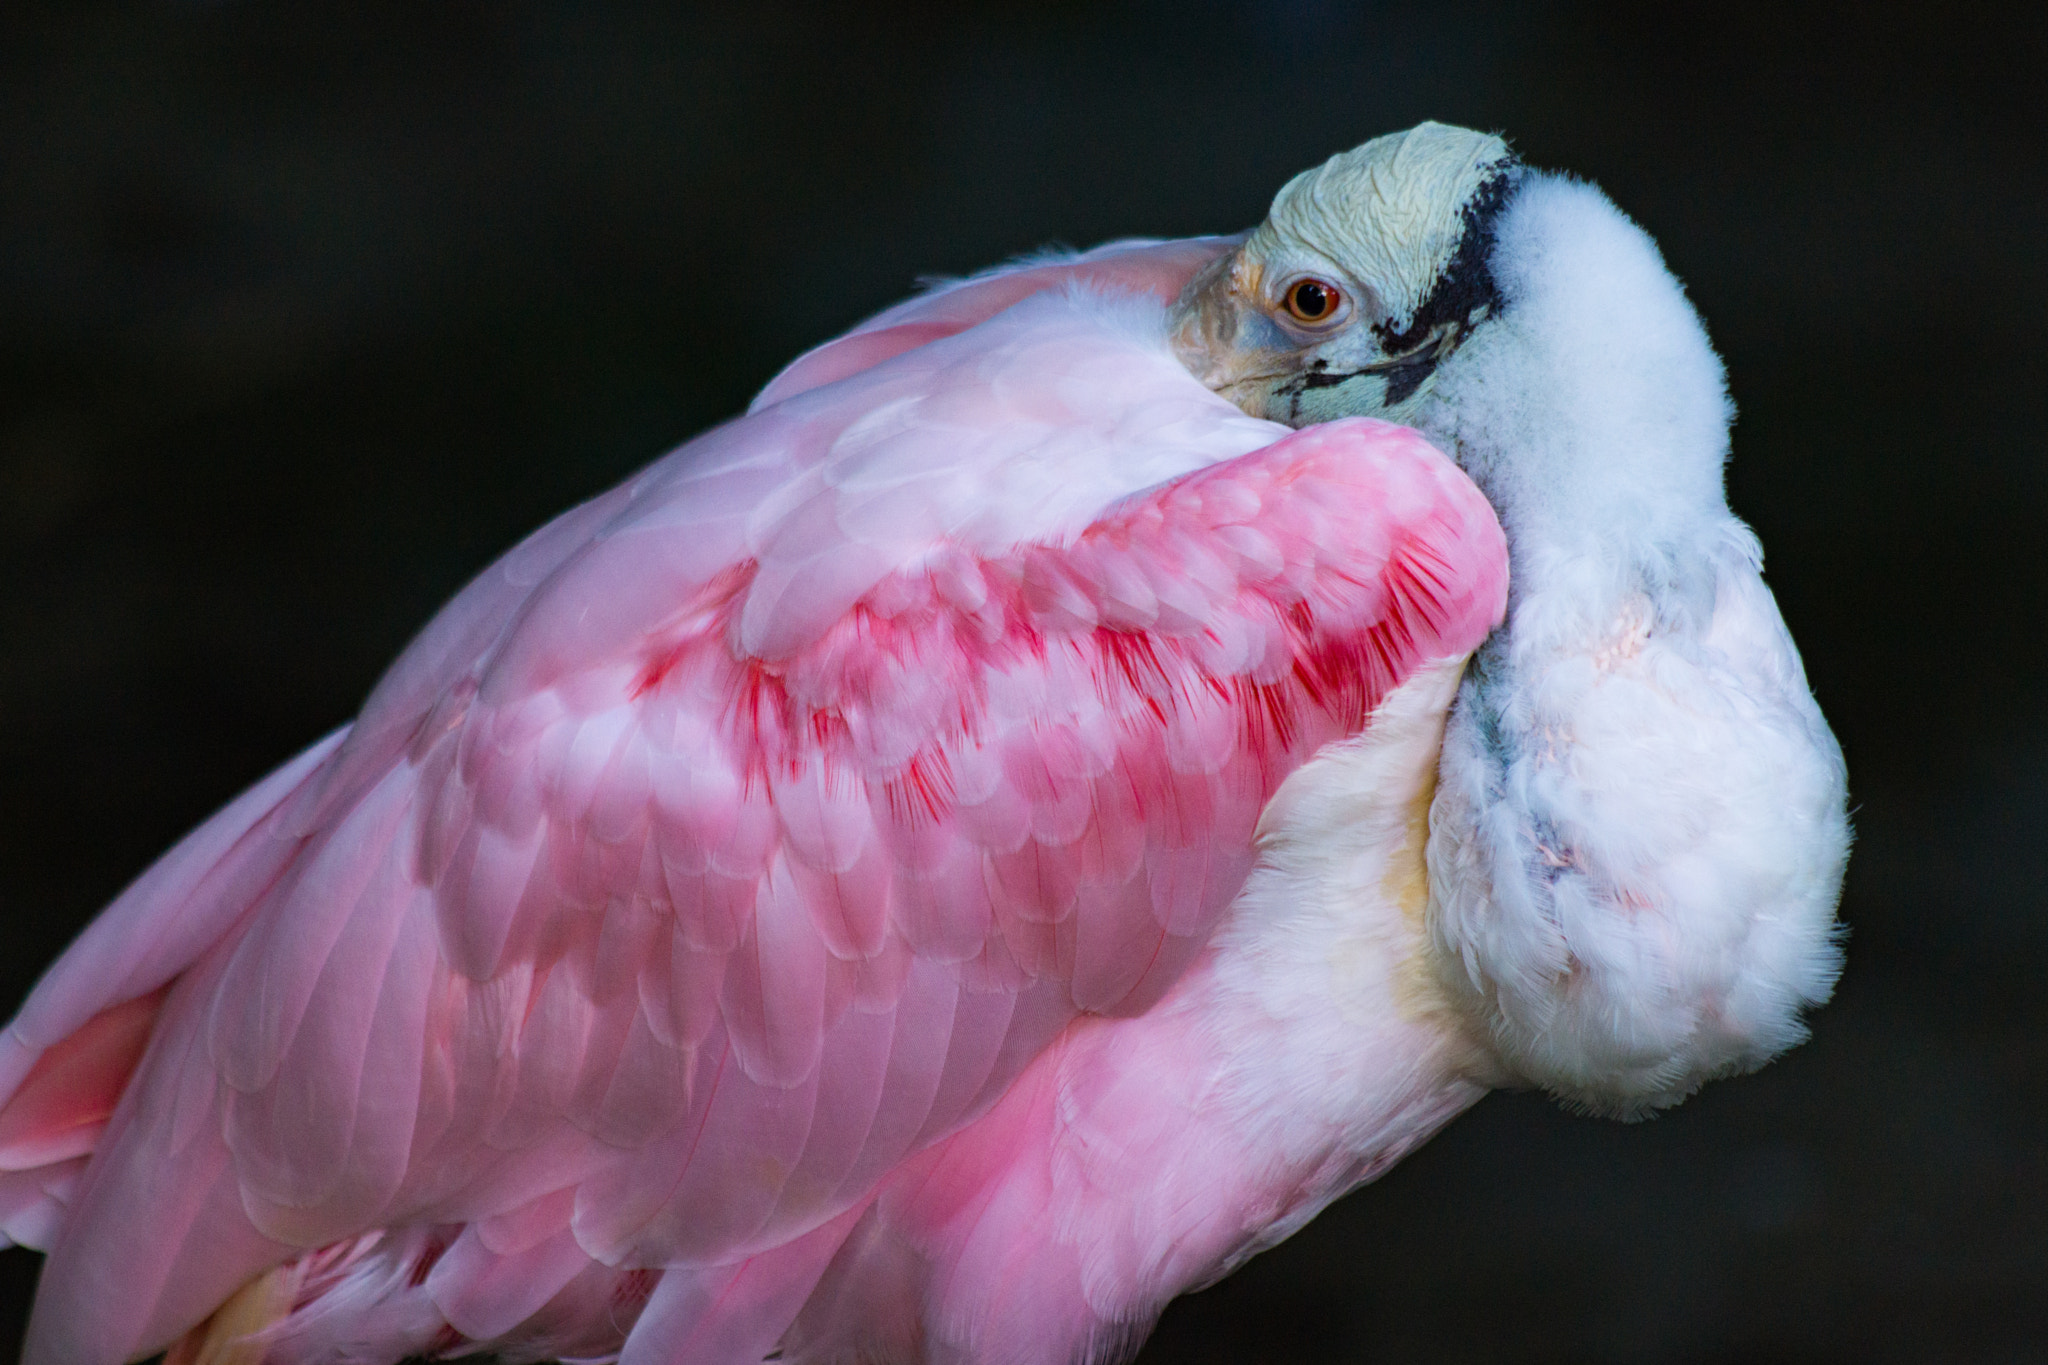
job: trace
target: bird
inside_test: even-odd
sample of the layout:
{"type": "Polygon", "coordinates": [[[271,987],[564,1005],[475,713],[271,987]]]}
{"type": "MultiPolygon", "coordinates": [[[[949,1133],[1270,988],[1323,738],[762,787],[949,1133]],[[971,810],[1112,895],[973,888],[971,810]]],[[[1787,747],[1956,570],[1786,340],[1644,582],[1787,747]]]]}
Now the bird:
{"type": "Polygon", "coordinates": [[[1841,967],[1837,905],[1849,844],[1845,766],[1723,484],[1732,414],[1722,362],[1653,240],[1593,184],[1527,166],[1500,136],[1428,122],[1341,153],[1288,182],[1250,233],[1045,253],[928,289],[794,360],[740,414],[529,536],[462,591],[403,652],[357,715],[198,827],[120,895],[46,973],[0,1038],[0,1235],[47,1253],[24,1351],[30,1363],[390,1362],[411,1357],[887,1365],[1127,1360],[1174,1296],[1222,1277],[1392,1165],[1494,1088],[1539,1089],[1585,1112],[1639,1118],[1797,1044],[1841,967]]]}

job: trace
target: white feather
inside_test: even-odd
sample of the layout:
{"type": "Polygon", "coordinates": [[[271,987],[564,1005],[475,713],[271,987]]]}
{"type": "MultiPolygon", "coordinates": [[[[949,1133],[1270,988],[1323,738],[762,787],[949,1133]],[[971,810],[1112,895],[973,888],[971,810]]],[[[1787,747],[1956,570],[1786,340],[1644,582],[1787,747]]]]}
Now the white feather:
{"type": "Polygon", "coordinates": [[[1766,586],[1754,537],[1726,509],[1721,480],[1730,414],[1721,367],[1698,319],[1649,238],[1592,186],[1531,174],[1502,213],[1492,266],[1506,303],[1443,367],[1419,425],[1454,452],[1501,513],[1515,571],[1507,624],[1476,656],[1447,732],[1431,832],[1432,928],[1446,987],[1485,1023],[1510,1077],[1597,1111],[1630,1114],[1675,1102],[1712,1077],[1752,1069],[1804,1036],[1801,1012],[1825,999],[1840,965],[1833,914],[1848,845],[1844,768],[1766,586]]]}

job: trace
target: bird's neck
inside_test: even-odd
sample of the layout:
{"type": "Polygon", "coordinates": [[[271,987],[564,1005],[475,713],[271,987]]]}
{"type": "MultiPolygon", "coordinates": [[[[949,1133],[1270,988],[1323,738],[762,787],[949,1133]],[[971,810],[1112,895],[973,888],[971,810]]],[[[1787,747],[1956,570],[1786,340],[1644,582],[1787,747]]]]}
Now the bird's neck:
{"type": "Polygon", "coordinates": [[[1720,482],[1729,421],[1720,368],[1700,324],[1647,238],[1592,189],[1554,180],[1524,191],[1503,220],[1496,267],[1507,303],[1445,366],[1422,426],[1474,477],[1501,516],[1510,551],[1508,618],[1476,655],[1444,735],[1429,838],[1430,926],[1442,983],[1479,1024],[1510,1074],[1593,1110],[1629,1114],[1672,1103],[1708,1078],[1754,1067],[1799,1036],[1798,1010],[1825,996],[1835,963],[1827,934],[1845,844],[1840,764],[1757,569],[1756,543],[1727,510],[1720,482]]]}
{"type": "Polygon", "coordinates": [[[1715,564],[1734,527],[1721,488],[1730,414],[1722,368],[1694,312],[1646,238],[1591,188],[1537,176],[1503,214],[1494,263],[1506,304],[1443,365],[1417,423],[1458,460],[1488,496],[1507,531],[1514,575],[1509,632],[1527,638],[1578,629],[1573,618],[1605,620],[1647,599],[1673,626],[1711,607],[1715,564]]]}

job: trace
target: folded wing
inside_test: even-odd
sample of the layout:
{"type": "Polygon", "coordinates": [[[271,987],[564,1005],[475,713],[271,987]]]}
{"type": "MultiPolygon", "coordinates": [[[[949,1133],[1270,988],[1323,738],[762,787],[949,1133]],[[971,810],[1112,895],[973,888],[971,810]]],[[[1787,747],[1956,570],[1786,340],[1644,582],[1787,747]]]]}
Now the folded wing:
{"type": "Polygon", "coordinates": [[[1157,308],[1061,292],[755,411],[540,532],[463,594],[401,659],[340,747],[317,749],[178,852],[123,902],[140,955],[97,928],[52,972],[8,1035],[29,1081],[0,1113],[0,1138],[45,1075],[67,1036],[103,1032],[65,1122],[107,1126],[43,1150],[78,1165],[41,1231],[55,1240],[31,1335],[31,1359],[118,1360],[163,1345],[266,1266],[379,1229],[455,1227],[459,1238],[421,1241],[414,1288],[466,1337],[510,1331],[595,1262],[691,1272],[825,1237],[902,1159],[973,1119],[1077,1014],[1141,1012],[1172,986],[1243,884],[1259,809],[1281,779],[1327,740],[1359,730],[1376,701],[1423,660],[1468,652],[1500,616],[1506,557],[1491,510],[1451,464],[1408,431],[1360,420],[1294,434],[1244,417],[1186,377],[1158,336],[1157,308]],[[140,1034],[120,1008],[169,985],[113,1117],[90,1115],[140,1034]]]}

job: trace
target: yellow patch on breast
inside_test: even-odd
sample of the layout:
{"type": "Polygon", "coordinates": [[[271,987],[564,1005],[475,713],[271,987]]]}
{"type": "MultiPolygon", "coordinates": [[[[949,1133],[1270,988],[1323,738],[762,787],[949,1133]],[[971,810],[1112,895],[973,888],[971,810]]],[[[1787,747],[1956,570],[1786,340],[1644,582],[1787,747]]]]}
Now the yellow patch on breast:
{"type": "Polygon", "coordinates": [[[1407,805],[1406,837],[1390,857],[1379,888],[1388,903],[1397,908],[1409,937],[1408,947],[1393,975],[1394,1003],[1404,1020],[1436,1029],[1467,1065],[1476,1065],[1484,1050],[1475,1042],[1468,1021],[1440,979],[1436,954],[1431,949],[1428,919],[1429,881],[1426,855],[1430,829],[1430,812],[1437,788],[1435,761],[1407,805]]]}
{"type": "Polygon", "coordinates": [[[204,1321],[188,1331],[164,1356],[164,1365],[261,1365],[270,1343],[261,1335],[291,1313],[296,1285],[291,1266],[279,1266],[249,1281],[204,1321]]]}
{"type": "Polygon", "coordinates": [[[1428,893],[1426,850],[1429,832],[1429,812],[1436,790],[1436,772],[1433,764],[1407,807],[1406,837],[1400,847],[1393,852],[1381,882],[1381,891],[1388,901],[1399,908],[1405,921],[1419,933],[1427,933],[1426,916],[1428,893]]]}

